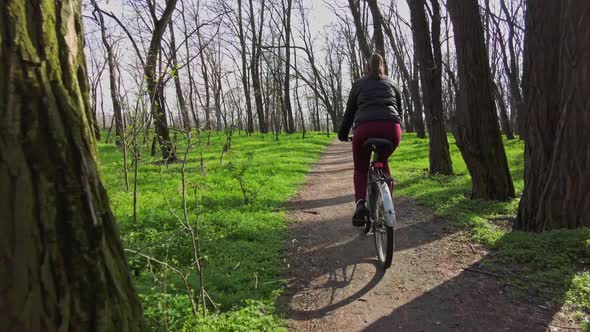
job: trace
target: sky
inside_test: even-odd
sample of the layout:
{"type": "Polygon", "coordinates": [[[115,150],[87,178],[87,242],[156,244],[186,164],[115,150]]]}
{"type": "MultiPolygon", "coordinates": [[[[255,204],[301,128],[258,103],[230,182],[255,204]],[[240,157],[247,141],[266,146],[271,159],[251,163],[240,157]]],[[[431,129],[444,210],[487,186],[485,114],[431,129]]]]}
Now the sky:
{"type": "MultiPolygon", "coordinates": [[[[313,36],[317,38],[315,52],[322,52],[322,43],[326,40],[321,36],[332,33],[328,27],[340,21],[335,12],[336,9],[341,15],[349,15],[348,0],[302,0],[305,7],[309,9],[308,15],[313,36]]],[[[117,40],[119,56],[122,64],[122,69],[128,71],[135,71],[136,76],[142,70],[136,67],[135,55],[128,40],[121,31],[121,29],[114,24],[110,18],[104,17],[110,30],[114,32],[113,38],[117,40]]],[[[94,34],[94,43],[88,41],[86,49],[87,59],[93,57],[100,63],[104,62],[103,50],[100,44],[98,26],[85,18],[85,30],[87,34],[94,34]]],[[[133,12],[129,3],[144,3],[145,0],[98,0],[102,9],[113,13],[119,17],[132,16],[133,12]]],[[[109,83],[105,72],[101,81],[103,92],[105,109],[110,110],[109,83]]],[[[397,4],[399,14],[406,22],[410,21],[408,9],[406,0],[394,0],[397,4]]],[[[136,85],[127,73],[123,71],[122,76],[123,85],[132,86],[136,85]]],[[[297,24],[298,20],[295,18],[293,22],[293,31],[295,38],[295,44],[301,44],[301,40],[297,38],[299,28],[297,24]]],[[[345,98],[348,93],[349,80],[347,71],[342,80],[345,84],[343,93],[345,98]]],[[[82,0],[86,7],[83,12],[87,15],[91,15],[90,0],[82,0]]],[[[380,0],[381,7],[386,9],[389,4],[390,0],[380,0]]],[[[490,0],[491,4],[494,8],[498,8],[498,0],[490,0]]],[[[233,77],[232,86],[238,86],[238,77],[233,77]]],[[[178,20],[178,12],[181,7],[179,2],[174,18],[178,20]]],[[[237,0],[226,0],[231,4],[236,5],[237,0]]],[[[232,39],[226,34],[222,34],[223,39],[232,39]]],[[[215,3],[215,0],[200,0],[209,3],[215,3]]],[[[243,0],[245,10],[247,7],[248,0],[243,0]]],[[[317,54],[316,58],[323,59],[323,54],[317,54]]],[[[177,45],[181,35],[179,31],[177,35],[177,45]]],[[[155,0],[163,5],[166,0],[155,0]]],[[[227,62],[226,66],[234,66],[232,62],[227,62]]],[[[235,50],[236,44],[227,48],[235,50]]],[[[173,89],[173,85],[171,81],[168,88],[173,89]]],[[[168,39],[168,33],[165,33],[164,39],[168,39]]],[[[175,22],[178,29],[181,23],[175,22]]],[[[509,4],[517,0],[508,0],[509,4]]],[[[444,5],[442,7],[444,17],[445,13],[444,5]]],[[[175,100],[173,94],[169,100],[175,100]]],[[[243,18],[247,20],[247,13],[243,18]]],[[[387,59],[390,63],[394,59],[387,59]]],[[[181,63],[184,56],[181,54],[181,63]]],[[[255,4],[260,0],[254,0],[255,4]]],[[[94,68],[90,68],[91,73],[94,68]]]]}

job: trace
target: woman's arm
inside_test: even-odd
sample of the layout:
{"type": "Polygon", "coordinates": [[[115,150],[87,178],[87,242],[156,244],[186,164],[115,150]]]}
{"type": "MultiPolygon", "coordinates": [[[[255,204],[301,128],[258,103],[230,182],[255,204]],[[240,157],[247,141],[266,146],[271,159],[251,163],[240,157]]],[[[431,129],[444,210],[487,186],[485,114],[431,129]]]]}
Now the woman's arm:
{"type": "Polygon", "coordinates": [[[396,100],[397,98],[396,102],[398,114],[400,118],[400,120],[403,119],[402,99],[400,94],[399,89],[395,88],[396,100]]]}
{"type": "Polygon", "coordinates": [[[348,134],[352,126],[354,121],[354,117],[357,109],[357,97],[358,91],[357,84],[353,84],[353,86],[349,94],[346,108],[340,128],[338,133],[338,137],[340,141],[346,141],[348,138],[348,134]]]}

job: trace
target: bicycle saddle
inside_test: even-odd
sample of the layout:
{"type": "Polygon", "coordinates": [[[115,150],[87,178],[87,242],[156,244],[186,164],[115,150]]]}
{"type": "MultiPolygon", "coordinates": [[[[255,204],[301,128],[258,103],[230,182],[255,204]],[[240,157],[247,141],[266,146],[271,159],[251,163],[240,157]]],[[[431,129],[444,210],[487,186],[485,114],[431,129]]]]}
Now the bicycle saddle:
{"type": "Polygon", "coordinates": [[[375,146],[381,148],[392,148],[394,144],[389,140],[381,138],[369,138],[364,141],[363,146],[366,148],[371,146],[375,146]]]}

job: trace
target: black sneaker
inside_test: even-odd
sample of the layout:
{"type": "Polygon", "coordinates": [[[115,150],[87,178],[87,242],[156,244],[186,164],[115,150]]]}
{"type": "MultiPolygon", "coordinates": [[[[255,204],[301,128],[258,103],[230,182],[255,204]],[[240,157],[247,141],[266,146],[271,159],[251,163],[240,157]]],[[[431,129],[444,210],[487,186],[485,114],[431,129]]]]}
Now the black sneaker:
{"type": "Polygon", "coordinates": [[[365,200],[360,200],[357,204],[354,215],[352,219],[352,222],[353,226],[357,227],[361,227],[365,225],[365,221],[369,216],[369,211],[365,204],[365,200]]]}

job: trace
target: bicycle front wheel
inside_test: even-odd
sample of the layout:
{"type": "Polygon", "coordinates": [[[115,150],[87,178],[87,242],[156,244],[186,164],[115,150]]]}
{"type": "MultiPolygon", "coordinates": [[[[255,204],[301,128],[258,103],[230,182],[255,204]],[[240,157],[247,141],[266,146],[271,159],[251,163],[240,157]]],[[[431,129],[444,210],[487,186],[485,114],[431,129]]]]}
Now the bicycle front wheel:
{"type": "Polygon", "coordinates": [[[379,191],[376,198],[376,208],[373,226],[374,228],[374,234],[375,244],[378,260],[385,270],[390,267],[392,263],[394,244],[394,229],[386,224],[386,213],[393,213],[393,211],[386,211],[382,194],[382,191],[379,191]]]}

